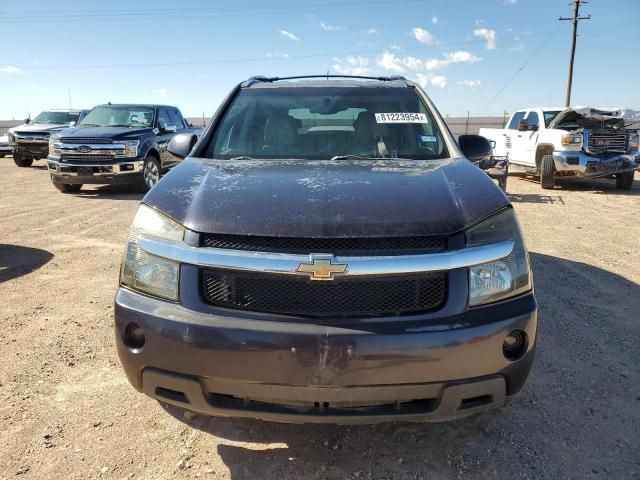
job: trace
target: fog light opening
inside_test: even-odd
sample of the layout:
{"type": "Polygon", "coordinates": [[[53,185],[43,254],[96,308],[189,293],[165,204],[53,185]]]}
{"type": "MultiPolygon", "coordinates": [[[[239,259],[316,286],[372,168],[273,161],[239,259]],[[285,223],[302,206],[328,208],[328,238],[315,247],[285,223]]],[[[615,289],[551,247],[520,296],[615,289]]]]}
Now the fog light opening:
{"type": "Polygon", "coordinates": [[[522,357],[527,348],[527,336],[525,332],[521,330],[512,330],[505,338],[503,342],[503,353],[506,358],[510,360],[516,360],[522,357]]]}
{"type": "Polygon", "coordinates": [[[130,348],[135,349],[139,349],[143,347],[145,343],[146,338],[145,337],[144,330],[138,324],[134,323],[130,323],[125,330],[124,339],[124,343],[130,348]]]}

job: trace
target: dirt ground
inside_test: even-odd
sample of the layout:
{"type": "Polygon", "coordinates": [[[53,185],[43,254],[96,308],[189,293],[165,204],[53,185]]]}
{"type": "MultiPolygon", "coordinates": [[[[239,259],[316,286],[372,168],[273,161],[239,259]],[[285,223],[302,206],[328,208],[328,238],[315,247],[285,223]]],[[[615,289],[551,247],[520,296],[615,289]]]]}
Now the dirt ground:
{"type": "Polygon", "coordinates": [[[540,309],[539,343],[535,365],[526,388],[507,408],[447,424],[393,424],[359,427],[285,425],[194,416],[164,407],[130,388],[119,365],[114,345],[112,306],[127,229],[142,195],[122,188],[89,187],[76,195],[63,195],[53,188],[42,160],[32,168],[20,169],[7,157],[0,164],[0,479],[142,479],[207,478],[260,479],[370,479],[521,478],[640,478],[640,173],[631,192],[616,191],[612,180],[565,182],[552,191],[543,191],[532,178],[510,177],[509,189],[531,252],[540,309]]]}

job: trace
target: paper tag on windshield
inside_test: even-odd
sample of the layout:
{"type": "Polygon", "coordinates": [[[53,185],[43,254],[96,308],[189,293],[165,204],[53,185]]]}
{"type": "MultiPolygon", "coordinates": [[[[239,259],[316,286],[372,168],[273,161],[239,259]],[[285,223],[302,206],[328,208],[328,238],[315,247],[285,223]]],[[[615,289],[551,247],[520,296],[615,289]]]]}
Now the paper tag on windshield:
{"type": "Polygon", "coordinates": [[[428,122],[426,114],[422,113],[376,113],[375,115],[376,123],[412,123],[427,124],[428,122]]]}

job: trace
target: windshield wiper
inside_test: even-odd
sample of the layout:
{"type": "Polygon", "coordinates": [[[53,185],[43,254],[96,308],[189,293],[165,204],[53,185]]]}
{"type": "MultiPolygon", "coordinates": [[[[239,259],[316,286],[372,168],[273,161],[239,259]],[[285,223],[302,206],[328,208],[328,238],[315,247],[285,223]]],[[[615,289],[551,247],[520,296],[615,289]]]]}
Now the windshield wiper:
{"type": "Polygon", "coordinates": [[[131,127],[131,125],[123,124],[115,124],[107,126],[117,128],[122,127],[131,127]]]}
{"type": "Polygon", "coordinates": [[[400,160],[403,158],[393,157],[386,157],[364,156],[348,154],[346,155],[337,155],[331,158],[330,161],[341,160],[348,160],[352,159],[361,160],[400,160]]]}
{"type": "Polygon", "coordinates": [[[78,125],[78,127],[101,127],[101,125],[96,124],[92,124],[86,123],[88,124],[81,123],[83,124],[78,125]]]}
{"type": "Polygon", "coordinates": [[[241,156],[233,157],[228,160],[232,161],[251,160],[257,160],[254,158],[249,156],[243,155],[241,156]]]}

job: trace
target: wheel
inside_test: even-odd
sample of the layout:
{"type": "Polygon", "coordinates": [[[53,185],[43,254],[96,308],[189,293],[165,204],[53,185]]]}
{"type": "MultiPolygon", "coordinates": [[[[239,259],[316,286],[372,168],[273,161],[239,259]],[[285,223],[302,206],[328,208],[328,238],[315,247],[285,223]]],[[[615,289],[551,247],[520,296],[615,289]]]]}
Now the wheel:
{"type": "Polygon", "coordinates": [[[13,157],[15,164],[19,167],[27,167],[31,166],[33,162],[33,158],[31,157],[26,157],[20,154],[15,154],[15,152],[13,157]]]}
{"type": "Polygon", "coordinates": [[[553,189],[555,185],[555,167],[554,160],[552,155],[545,155],[542,159],[540,166],[540,181],[542,189],[553,189]]]}
{"type": "Polygon", "coordinates": [[[143,175],[143,186],[146,191],[150,190],[160,179],[161,173],[161,169],[159,161],[156,157],[150,155],[144,160],[143,175]]]}
{"type": "Polygon", "coordinates": [[[634,171],[625,172],[616,174],[616,188],[623,190],[631,190],[633,185],[634,179],[634,171]]]}
{"type": "Polygon", "coordinates": [[[63,193],[76,193],[80,191],[83,185],[81,184],[66,184],[55,182],[53,182],[54,187],[63,193]]]}

